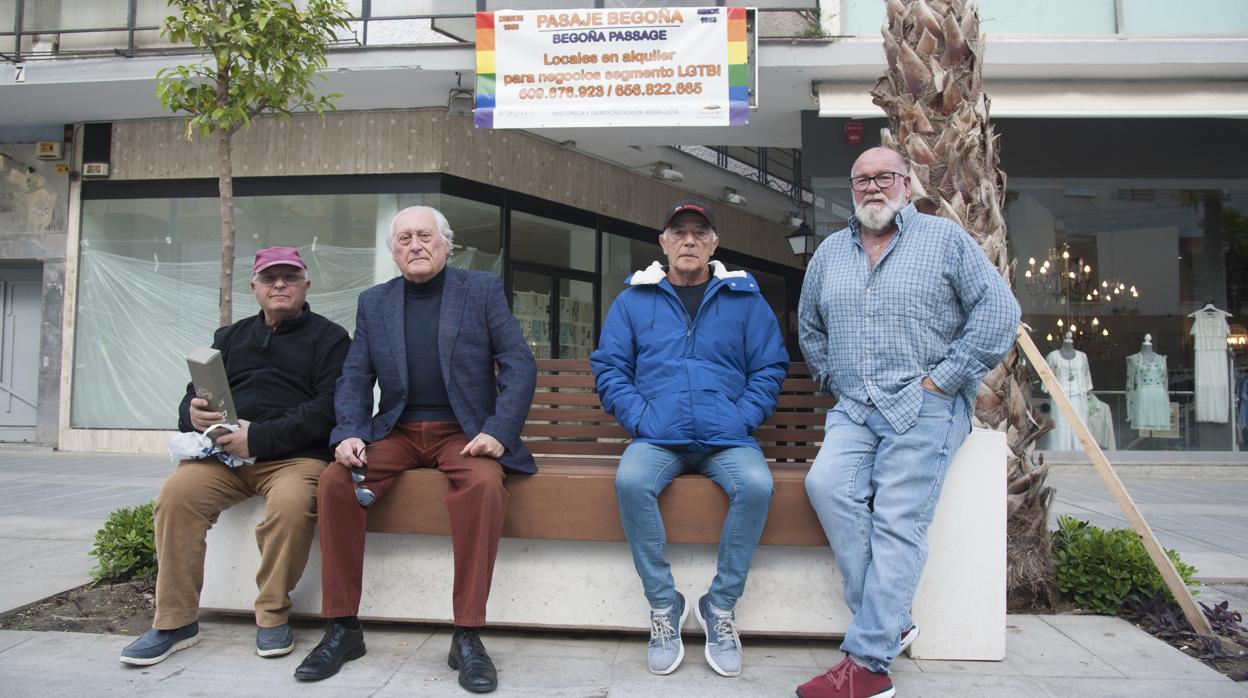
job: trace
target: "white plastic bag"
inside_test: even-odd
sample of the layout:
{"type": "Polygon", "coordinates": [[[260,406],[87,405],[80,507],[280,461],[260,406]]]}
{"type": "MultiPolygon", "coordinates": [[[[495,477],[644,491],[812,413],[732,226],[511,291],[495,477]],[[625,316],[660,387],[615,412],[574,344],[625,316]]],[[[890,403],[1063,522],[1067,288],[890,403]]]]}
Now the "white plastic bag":
{"type": "Polygon", "coordinates": [[[243,459],[233,455],[217,446],[206,434],[216,429],[224,429],[234,433],[240,427],[236,424],[217,424],[209,427],[204,433],[192,432],[184,432],[173,435],[167,443],[167,449],[172,460],[187,460],[200,459],[214,456],[220,460],[229,467],[234,468],[255,463],[255,458],[243,459]]]}

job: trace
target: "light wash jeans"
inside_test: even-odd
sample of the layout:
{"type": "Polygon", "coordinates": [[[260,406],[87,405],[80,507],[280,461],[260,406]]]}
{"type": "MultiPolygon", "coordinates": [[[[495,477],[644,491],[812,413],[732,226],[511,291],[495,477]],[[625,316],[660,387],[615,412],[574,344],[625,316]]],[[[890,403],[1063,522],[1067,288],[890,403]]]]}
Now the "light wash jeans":
{"type": "Polygon", "coordinates": [[[709,452],[678,451],[646,443],[632,443],[621,458],[615,483],[622,523],[646,597],[652,608],[667,608],[676,602],[675,583],[665,556],[666,534],[658,503],[659,495],[673,479],[684,473],[702,474],[711,479],[728,494],[729,505],[718,548],[717,573],[709,589],[710,603],[720,609],[731,611],[743,592],[750,564],[765,523],[773,490],[771,472],[760,450],[747,447],[731,447],[709,452]]]}
{"type": "Polygon", "coordinates": [[[805,480],[808,497],[821,522],[844,579],[844,597],[853,616],[840,649],[874,672],[887,672],[899,650],[899,633],[911,624],[910,609],[928,555],[927,532],[952,457],[970,430],[970,413],[963,397],[936,395],[925,389],[917,423],[902,434],[896,432],[878,409],[872,409],[863,425],[856,424],[839,406],[827,414],[824,442],[805,480]]]}

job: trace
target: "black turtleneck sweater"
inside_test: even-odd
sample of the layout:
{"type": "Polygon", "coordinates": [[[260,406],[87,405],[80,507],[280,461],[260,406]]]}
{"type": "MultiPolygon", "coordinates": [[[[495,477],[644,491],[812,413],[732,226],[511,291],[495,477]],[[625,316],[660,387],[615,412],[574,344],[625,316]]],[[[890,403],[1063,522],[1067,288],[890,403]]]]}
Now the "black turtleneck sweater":
{"type": "Polygon", "coordinates": [[[405,280],[404,323],[408,377],[407,404],[399,419],[399,423],[456,421],[442,375],[437,341],[441,302],[446,272],[445,267],[437,275],[422,284],[405,280]]]}

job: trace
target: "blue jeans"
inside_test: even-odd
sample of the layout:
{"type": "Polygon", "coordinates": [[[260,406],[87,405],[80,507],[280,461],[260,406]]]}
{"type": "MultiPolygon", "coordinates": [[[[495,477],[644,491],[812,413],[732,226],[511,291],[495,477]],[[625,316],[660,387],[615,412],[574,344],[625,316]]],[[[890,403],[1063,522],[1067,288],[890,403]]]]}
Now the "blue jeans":
{"type": "Polygon", "coordinates": [[[676,602],[675,583],[665,556],[666,534],[658,503],[659,495],[677,476],[687,472],[702,474],[711,479],[728,494],[729,505],[718,548],[717,573],[709,589],[710,603],[723,610],[733,610],[744,589],[750,564],[765,523],[773,490],[771,472],[760,450],[747,447],[731,447],[709,452],[678,451],[646,443],[632,443],[621,457],[615,484],[622,523],[646,597],[652,608],[667,608],[676,602]]]}
{"type": "Polygon", "coordinates": [[[970,414],[964,398],[944,396],[924,390],[918,422],[904,433],[897,433],[878,409],[872,409],[863,425],[856,424],[839,406],[827,414],[824,442],[805,480],[808,497],[821,522],[843,576],[845,600],[853,616],[840,649],[874,672],[887,672],[899,650],[899,633],[911,624],[910,609],[927,557],[927,531],[952,457],[969,432],[970,414]]]}

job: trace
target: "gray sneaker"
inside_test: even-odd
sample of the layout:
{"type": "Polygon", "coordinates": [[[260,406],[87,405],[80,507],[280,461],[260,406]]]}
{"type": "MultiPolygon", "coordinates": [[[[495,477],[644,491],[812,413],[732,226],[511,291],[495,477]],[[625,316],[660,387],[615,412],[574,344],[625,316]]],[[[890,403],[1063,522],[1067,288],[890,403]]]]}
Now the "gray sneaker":
{"type": "Polygon", "coordinates": [[[716,608],[709,603],[709,595],[704,595],[698,600],[696,617],[706,636],[705,656],[711,668],[722,676],[735,677],[741,673],[742,659],[740,638],[735,622],[735,614],[731,611],[726,611],[716,608]]]}
{"type": "Polygon", "coordinates": [[[649,671],[663,676],[672,673],[681,663],[685,652],[680,633],[683,623],[687,617],[689,610],[684,597],[678,593],[676,602],[668,610],[651,610],[651,631],[647,655],[649,671]]]}
{"type": "Polygon", "coordinates": [[[257,654],[262,657],[272,657],[283,656],[292,652],[295,646],[294,636],[288,623],[269,628],[257,626],[256,641],[257,654]]]}
{"type": "Polygon", "coordinates": [[[122,650],[120,661],[127,664],[141,666],[149,666],[163,661],[173,652],[193,646],[199,642],[198,629],[198,621],[173,630],[160,630],[153,627],[122,650]]]}

